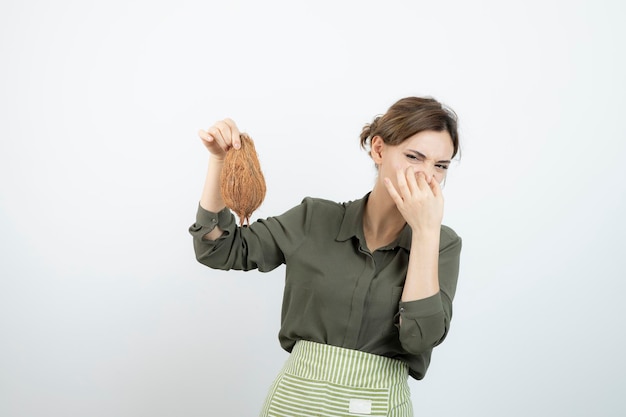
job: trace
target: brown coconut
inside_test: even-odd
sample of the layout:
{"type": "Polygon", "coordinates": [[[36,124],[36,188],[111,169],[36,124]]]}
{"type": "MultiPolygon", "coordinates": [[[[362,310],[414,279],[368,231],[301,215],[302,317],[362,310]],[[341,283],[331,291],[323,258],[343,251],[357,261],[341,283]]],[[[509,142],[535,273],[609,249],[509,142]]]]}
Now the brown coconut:
{"type": "Polygon", "coordinates": [[[260,165],[253,141],[245,132],[240,135],[241,142],[241,146],[239,150],[232,148],[226,153],[220,179],[221,194],[226,206],[236,213],[240,221],[240,226],[244,226],[244,222],[249,225],[249,220],[252,213],[260,206],[264,199],[266,192],[266,184],[261,170],[260,165]]]}

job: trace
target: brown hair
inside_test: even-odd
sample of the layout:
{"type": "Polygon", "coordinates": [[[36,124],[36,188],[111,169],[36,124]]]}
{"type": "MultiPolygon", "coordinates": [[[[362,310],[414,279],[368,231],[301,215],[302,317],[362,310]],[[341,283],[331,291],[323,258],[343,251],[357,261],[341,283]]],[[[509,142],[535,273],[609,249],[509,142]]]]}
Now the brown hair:
{"type": "Polygon", "coordinates": [[[459,141],[457,127],[457,116],[454,111],[431,97],[407,97],[399,100],[391,106],[385,114],[375,117],[372,122],[364,126],[360,136],[361,147],[365,149],[371,144],[371,139],[375,136],[380,136],[385,143],[393,146],[398,145],[410,137],[420,132],[429,130],[436,131],[447,131],[451,136],[453,147],[452,159],[459,151],[459,141]]]}

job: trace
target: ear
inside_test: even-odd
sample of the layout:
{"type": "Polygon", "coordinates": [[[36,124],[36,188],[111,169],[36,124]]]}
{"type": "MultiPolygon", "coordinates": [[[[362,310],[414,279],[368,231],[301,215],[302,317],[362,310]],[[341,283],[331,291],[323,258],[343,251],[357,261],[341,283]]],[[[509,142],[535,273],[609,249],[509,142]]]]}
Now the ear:
{"type": "Polygon", "coordinates": [[[378,165],[382,162],[382,156],[385,145],[384,140],[379,136],[375,136],[371,139],[370,148],[370,155],[374,162],[378,165]]]}

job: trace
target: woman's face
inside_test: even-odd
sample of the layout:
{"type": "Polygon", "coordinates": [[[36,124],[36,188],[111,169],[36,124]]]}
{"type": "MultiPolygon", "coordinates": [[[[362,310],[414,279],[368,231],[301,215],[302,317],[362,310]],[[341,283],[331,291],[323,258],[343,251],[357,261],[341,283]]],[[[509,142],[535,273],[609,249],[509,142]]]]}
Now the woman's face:
{"type": "Polygon", "coordinates": [[[398,170],[406,171],[411,165],[417,173],[422,172],[429,183],[434,180],[440,183],[445,179],[454,149],[451,137],[447,131],[434,131],[430,130],[420,132],[410,137],[398,145],[392,146],[384,143],[381,137],[377,136],[372,139],[371,148],[372,157],[378,166],[380,180],[388,177],[396,187],[398,170]]]}

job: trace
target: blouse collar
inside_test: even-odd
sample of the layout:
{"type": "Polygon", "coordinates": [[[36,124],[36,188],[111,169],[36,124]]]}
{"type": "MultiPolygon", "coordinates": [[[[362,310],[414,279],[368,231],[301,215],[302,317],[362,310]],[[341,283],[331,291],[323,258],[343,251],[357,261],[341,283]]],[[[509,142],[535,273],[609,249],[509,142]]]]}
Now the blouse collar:
{"type": "MultiPolygon", "coordinates": [[[[368,192],[365,196],[360,199],[348,202],[343,204],[345,208],[343,219],[336,238],[337,241],[345,241],[353,237],[357,237],[364,244],[365,242],[363,228],[363,218],[365,206],[371,192],[368,192]]],[[[397,240],[389,246],[399,246],[410,252],[411,234],[411,227],[405,224],[397,240]]]]}

